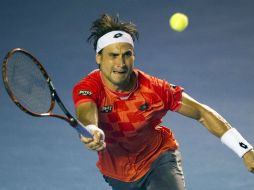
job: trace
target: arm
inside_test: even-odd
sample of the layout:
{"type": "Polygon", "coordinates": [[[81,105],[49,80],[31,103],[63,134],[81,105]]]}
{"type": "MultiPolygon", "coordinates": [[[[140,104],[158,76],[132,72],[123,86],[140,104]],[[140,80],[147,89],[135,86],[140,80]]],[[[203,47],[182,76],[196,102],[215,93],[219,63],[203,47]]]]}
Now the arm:
{"type": "Polygon", "coordinates": [[[214,110],[207,106],[198,102],[185,93],[183,93],[182,102],[182,104],[178,112],[179,113],[183,115],[194,119],[198,121],[205,127],[213,134],[219,138],[228,130],[231,128],[230,124],[214,110]]]}
{"type": "MultiPolygon", "coordinates": [[[[81,103],[76,109],[76,115],[79,121],[86,126],[89,125],[93,125],[97,127],[98,125],[98,112],[96,104],[93,102],[84,102],[86,103],[81,103]]],[[[103,150],[105,147],[105,143],[102,139],[102,134],[100,130],[99,129],[94,131],[93,138],[88,138],[81,136],[80,135],[80,140],[85,144],[87,148],[91,150],[98,151],[103,150]]]]}
{"type": "Polygon", "coordinates": [[[97,107],[95,103],[91,101],[92,102],[88,102],[82,103],[76,108],[76,115],[79,121],[85,125],[93,124],[97,126],[98,124],[98,114],[97,107]]]}
{"type": "MultiPolygon", "coordinates": [[[[232,128],[228,122],[220,115],[214,110],[211,108],[205,105],[198,102],[185,93],[183,93],[182,102],[182,104],[178,112],[179,113],[183,115],[194,119],[198,121],[214,135],[220,138],[229,130],[232,128]]],[[[249,171],[254,172],[254,151],[252,150],[251,150],[246,153],[243,155],[244,162],[246,166],[249,171]]]]}

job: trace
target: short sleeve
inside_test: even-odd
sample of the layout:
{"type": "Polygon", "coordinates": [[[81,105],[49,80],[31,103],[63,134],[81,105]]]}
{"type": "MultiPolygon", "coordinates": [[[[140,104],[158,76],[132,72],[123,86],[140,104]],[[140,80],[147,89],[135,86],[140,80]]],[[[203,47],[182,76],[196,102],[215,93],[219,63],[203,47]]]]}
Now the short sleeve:
{"type": "Polygon", "coordinates": [[[96,103],[97,103],[98,95],[100,87],[100,83],[99,82],[95,77],[87,76],[74,86],[72,93],[73,101],[76,108],[80,103],[92,101],[96,103]]]}
{"type": "Polygon", "coordinates": [[[182,94],[184,90],[184,88],[180,86],[172,85],[174,84],[169,84],[168,82],[164,81],[163,88],[163,100],[165,104],[166,109],[174,112],[178,111],[181,105],[182,98],[182,94]]]}

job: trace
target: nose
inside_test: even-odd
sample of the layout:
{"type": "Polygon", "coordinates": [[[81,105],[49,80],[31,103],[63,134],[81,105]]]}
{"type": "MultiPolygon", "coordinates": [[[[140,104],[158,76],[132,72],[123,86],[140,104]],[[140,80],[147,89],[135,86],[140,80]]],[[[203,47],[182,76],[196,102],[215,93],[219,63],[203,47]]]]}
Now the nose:
{"type": "Polygon", "coordinates": [[[119,67],[121,67],[125,66],[125,60],[124,56],[119,56],[119,58],[117,60],[117,64],[115,64],[119,67]]]}

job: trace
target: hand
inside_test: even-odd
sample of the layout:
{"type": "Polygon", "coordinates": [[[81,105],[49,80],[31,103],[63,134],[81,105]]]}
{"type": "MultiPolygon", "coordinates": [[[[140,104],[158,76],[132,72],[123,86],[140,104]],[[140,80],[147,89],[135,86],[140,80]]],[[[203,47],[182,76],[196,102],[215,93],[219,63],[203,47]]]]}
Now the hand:
{"type": "Polygon", "coordinates": [[[81,143],[82,141],[88,149],[94,151],[99,151],[103,150],[106,146],[106,145],[103,139],[103,135],[100,131],[96,130],[95,130],[93,134],[93,138],[88,138],[81,135],[80,136],[81,143]]]}
{"type": "Polygon", "coordinates": [[[245,153],[243,157],[244,163],[246,167],[250,172],[254,174],[254,150],[252,150],[248,151],[247,153],[245,153]]]}

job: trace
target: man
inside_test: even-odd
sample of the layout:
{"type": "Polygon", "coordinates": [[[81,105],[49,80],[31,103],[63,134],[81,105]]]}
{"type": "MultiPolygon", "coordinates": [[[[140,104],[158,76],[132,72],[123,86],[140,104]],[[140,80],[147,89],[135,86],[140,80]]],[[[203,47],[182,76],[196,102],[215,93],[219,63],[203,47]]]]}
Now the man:
{"type": "Polygon", "coordinates": [[[242,157],[246,166],[249,171],[254,172],[254,152],[252,147],[239,133],[236,129],[231,127],[229,123],[215,111],[209,107],[196,101],[184,92],[182,87],[173,85],[165,81],[149,75],[137,69],[134,69],[134,40],[138,38],[138,33],[134,24],[126,22],[119,21],[118,17],[112,17],[108,15],[102,15],[99,19],[94,22],[91,28],[91,34],[88,39],[93,42],[94,48],[96,52],[96,62],[100,68],[91,73],[80,81],[73,89],[73,97],[76,109],[77,118],[92,132],[93,138],[81,136],[80,138],[87,148],[98,152],[99,159],[97,165],[103,175],[106,182],[111,186],[113,190],[181,190],[185,189],[184,178],[181,163],[181,156],[178,149],[178,145],[171,130],[161,125],[162,118],[169,110],[197,120],[213,134],[222,140],[222,142],[242,157]]]}

